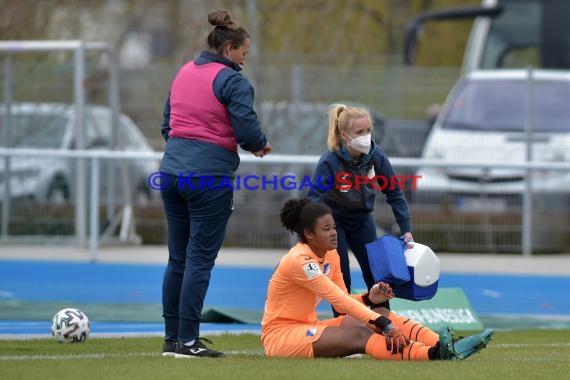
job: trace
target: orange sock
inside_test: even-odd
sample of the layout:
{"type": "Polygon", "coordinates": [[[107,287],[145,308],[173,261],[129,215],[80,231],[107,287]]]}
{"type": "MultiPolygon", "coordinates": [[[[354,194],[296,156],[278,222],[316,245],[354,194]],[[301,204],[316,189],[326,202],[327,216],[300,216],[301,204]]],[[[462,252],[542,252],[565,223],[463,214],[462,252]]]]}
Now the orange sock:
{"type": "Polygon", "coordinates": [[[428,353],[429,347],[419,342],[412,341],[409,345],[405,347],[403,353],[392,354],[392,352],[387,350],[385,337],[379,334],[372,334],[370,337],[365,346],[365,352],[373,358],[383,360],[405,360],[424,361],[429,360],[428,353]]]}
{"type": "Polygon", "coordinates": [[[402,331],[410,340],[420,342],[428,346],[434,346],[439,340],[439,335],[423,325],[403,316],[400,316],[392,312],[388,316],[394,325],[401,329],[402,331]]]}

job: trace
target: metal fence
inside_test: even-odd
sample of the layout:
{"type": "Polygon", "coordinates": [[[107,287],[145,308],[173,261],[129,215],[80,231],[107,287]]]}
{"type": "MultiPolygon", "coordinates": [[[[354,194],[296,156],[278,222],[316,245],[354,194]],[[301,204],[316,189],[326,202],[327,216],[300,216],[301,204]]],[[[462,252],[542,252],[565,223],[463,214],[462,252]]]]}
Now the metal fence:
{"type": "MultiPolygon", "coordinates": [[[[570,195],[566,190],[552,198],[553,204],[546,202],[549,198],[537,191],[518,195],[509,195],[506,199],[514,205],[505,210],[487,194],[481,193],[476,197],[459,201],[460,194],[443,193],[437,202],[409,186],[407,190],[413,221],[415,237],[438,251],[483,252],[523,252],[523,236],[530,234],[531,248],[523,254],[542,252],[569,252],[568,232],[570,228],[570,195]],[[531,219],[523,218],[525,204],[521,198],[526,196],[531,197],[531,219]]],[[[72,201],[56,205],[28,200],[10,199],[12,211],[6,229],[7,233],[1,237],[2,244],[25,241],[34,236],[38,242],[58,238],[58,242],[76,243],[89,249],[96,260],[99,244],[137,241],[131,238],[136,235],[141,243],[165,244],[167,234],[162,205],[155,184],[151,199],[143,203],[122,204],[121,220],[115,221],[104,218],[105,199],[101,197],[102,180],[101,171],[104,162],[160,160],[162,153],[120,152],[95,150],[91,151],[66,151],[35,149],[14,149],[0,148],[0,158],[10,157],[16,160],[29,157],[54,158],[73,160],[83,159],[87,161],[88,194],[89,206],[87,212],[88,240],[78,240],[74,230],[77,204],[72,201]],[[108,226],[116,223],[114,233],[108,226]]],[[[318,156],[300,156],[270,155],[262,159],[242,154],[234,198],[235,210],[228,226],[225,245],[236,247],[287,247],[291,238],[281,227],[278,214],[284,200],[293,197],[304,196],[308,188],[302,183],[318,160],[318,156]]],[[[399,173],[405,170],[411,173],[418,167],[453,168],[525,169],[530,173],[549,171],[566,177],[570,174],[570,163],[533,162],[526,164],[504,164],[493,162],[483,162],[470,164],[431,160],[393,158],[392,163],[399,173]]],[[[374,217],[380,233],[399,233],[392,214],[383,197],[379,191],[374,217]]],[[[412,185],[408,180],[404,186],[412,185]]]]}
{"type": "MultiPolygon", "coordinates": [[[[358,103],[379,112],[399,126],[411,122],[426,122],[428,108],[435,103],[442,103],[459,74],[459,68],[437,68],[405,67],[400,65],[386,66],[361,63],[347,68],[305,65],[285,66],[265,65],[253,69],[246,66],[245,75],[255,81],[255,95],[257,112],[264,116],[260,106],[264,102],[313,103],[330,104],[336,102],[349,102],[358,103]]],[[[169,65],[156,65],[145,69],[135,70],[120,70],[122,110],[134,119],[155,148],[159,150],[165,145],[159,133],[163,106],[167,96],[171,80],[177,69],[169,65]]],[[[270,137],[274,127],[270,124],[265,123],[261,126],[267,131],[270,137]]],[[[274,144],[278,150],[280,144],[274,144]]]]}
{"type": "MultiPolygon", "coordinates": [[[[485,161],[485,154],[477,164],[419,160],[430,126],[427,122],[426,111],[431,104],[443,102],[459,74],[459,68],[436,68],[404,67],[387,60],[365,59],[346,67],[304,64],[301,59],[295,64],[247,66],[244,74],[254,82],[258,110],[263,128],[276,151],[262,161],[244,154],[238,175],[295,176],[300,178],[311,173],[326,140],[326,105],[340,100],[367,106],[383,121],[376,126],[380,133],[377,141],[387,153],[399,173],[409,175],[417,173],[419,168],[437,167],[441,171],[457,168],[519,168],[530,179],[537,177],[533,190],[499,194],[484,190],[486,184],[466,182],[472,191],[452,187],[443,192],[406,191],[412,214],[416,240],[426,242],[439,251],[480,252],[570,252],[569,225],[570,205],[567,180],[561,180],[555,190],[547,193],[537,185],[547,175],[570,178],[569,161],[533,162],[528,165],[485,161]],[[315,110],[316,114],[302,113],[301,109],[315,110]],[[310,156],[282,156],[291,153],[310,156]],[[274,109],[284,110],[280,117],[274,109]]],[[[8,149],[0,133],[0,158],[4,168],[9,166],[13,169],[32,158],[44,165],[20,171],[26,180],[48,172],[37,167],[53,167],[50,157],[77,169],[71,173],[77,197],[62,197],[58,202],[42,197],[2,197],[1,242],[65,242],[92,246],[118,242],[160,244],[166,243],[166,226],[158,192],[149,190],[148,186],[138,192],[142,197],[122,196],[141,183],[122,184],[125,162],[147,161],[156,167],[164,145],[160,132],[163,105],[168,93],[169,84],[178,67],[161,64],[130,70],[114,67],[112,53],[110,62],[88,50],[81,42],[75,41],[71,46],[80,53],[14,50],[10,45],[5,46],[10,54],[2,56],[3,68],[0,80],[3,91],[2,109],[10,102],[82,104],[87,108],[94,104],[108,104],[116,119],[122,112],[131,117],[148,142],[154,147],[155,153],[128,153],[76,150],[81,144],[63,151],[8,149]],[[106,192],[115,178],[122,189],[106,192]]],[[[291,238],[280,226],[278,215],[282,202],[287,198],[304,195],[307,189],[239,190],[235,192],[235,210],[227,230],[226,245],[249,247],[287,247],[291,238]]],[[[391,211],[380,192],[374,214],[380,233],[398,233],[391,211]]],[[[5,169],[0,174],[0,182],[8,176],[5,169]]],[[[40,185],[48,185],[45,178],[38,177],[40,185]]],[[[33,180],[19,185],[33,187],[33,180]]],[[[109,120],[107,124],[116,126],[117,120],[109,120]]]]}

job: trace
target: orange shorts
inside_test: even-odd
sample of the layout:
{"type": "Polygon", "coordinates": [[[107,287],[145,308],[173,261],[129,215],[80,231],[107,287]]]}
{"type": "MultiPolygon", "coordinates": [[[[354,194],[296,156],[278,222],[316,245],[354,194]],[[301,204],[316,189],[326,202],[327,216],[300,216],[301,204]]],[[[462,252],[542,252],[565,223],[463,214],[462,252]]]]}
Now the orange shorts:
{"type": "Polygon", "coordinates": [[[264,346],[267,357],[289,357],[310,358],[314,357],[313,348],[313,343],[319,340],[325,328],[329,326],[339,327],[345,316],[339,316],[339,317],[322,321],[318,321],[314,324],[285,324],[272,327],[262,333],[262,342],[264,346]]]}

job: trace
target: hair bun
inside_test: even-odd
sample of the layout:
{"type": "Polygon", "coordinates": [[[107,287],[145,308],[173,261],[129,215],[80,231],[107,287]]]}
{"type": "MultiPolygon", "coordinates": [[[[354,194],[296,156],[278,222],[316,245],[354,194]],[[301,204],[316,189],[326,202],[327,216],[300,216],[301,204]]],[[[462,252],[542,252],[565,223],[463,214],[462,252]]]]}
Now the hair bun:
{"type": "Polygon", "coordinates": [[[235,29],[237,27],[237,23],[233,20],[231,15],[228,11],[224,10],[211,10],[208,15],[208,20],[210,24],[216,27],[231,29],[235,29]]]}
{"type": "Polygon", "coordinates": [[[297,229],[298,227],[300,214],[302,209],[309,201],[306,199],[288,199],[285,203],[280,212],[280,217],[282,224],[285,228],[291,232],[298,232],[297,229]]]}

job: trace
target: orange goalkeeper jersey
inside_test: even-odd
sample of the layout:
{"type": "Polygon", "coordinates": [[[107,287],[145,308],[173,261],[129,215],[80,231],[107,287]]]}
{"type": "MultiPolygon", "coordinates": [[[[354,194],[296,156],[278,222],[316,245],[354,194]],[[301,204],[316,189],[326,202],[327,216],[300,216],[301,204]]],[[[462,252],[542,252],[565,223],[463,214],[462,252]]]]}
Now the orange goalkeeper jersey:
{"type": "Polygon", "coordinates": [[[324,258],[318,258],[308,245],[298,242],[281,260],[270,279],[262,324],[262,328],[265,334],[274,327],[281,326],[285,324],[316,323],[317,319],[316,309],[319,302],[324,299],[334,306],[337,311],[351,316],[365,323],[380,316],[362,303],[362,296],[349,296],[343,281],[339,257],[336,250],[327,251],[324,258]]]}

